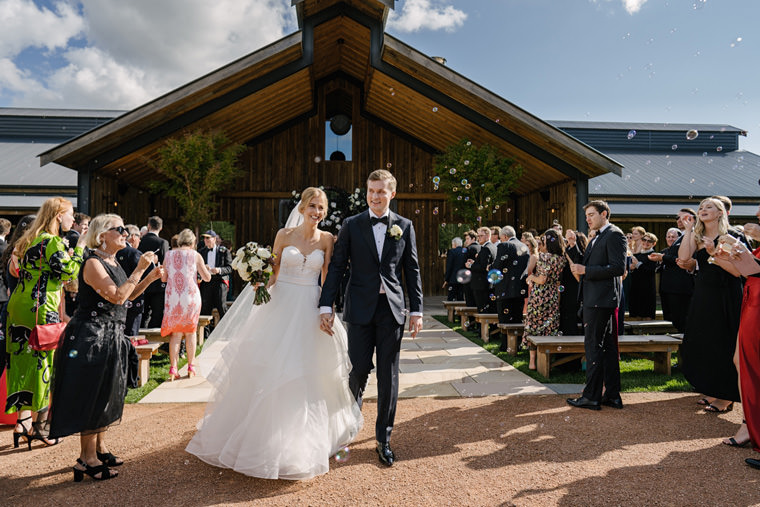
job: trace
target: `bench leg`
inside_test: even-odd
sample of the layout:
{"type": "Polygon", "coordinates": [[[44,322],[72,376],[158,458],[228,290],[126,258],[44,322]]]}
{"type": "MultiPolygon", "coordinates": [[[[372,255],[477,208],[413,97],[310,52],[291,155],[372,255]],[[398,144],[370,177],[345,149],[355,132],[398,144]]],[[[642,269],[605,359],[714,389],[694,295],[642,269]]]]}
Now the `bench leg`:
{"type": "Polygon", "coordinates": [[[542,350],[540,349],[535,352],[537,352],[537,368],[538,372],[546,378],[550,378],[551,356],[549,350],[542,350]]]}
{"type": "Polygon", "coordinates": [[[671,375],[671,351],[669,350],[666,352],[654,352],[654,372],[667,375],[671,375]]]}
{"type": "Polygon", "coordinates": [[[513,355],[517,355],[518,351],[518,342],[519,334],[514,332],[508,332],[507,335],[507,351],[513,355]]]}
{"type": "Polygon", "coordinates": [[[454,312],[454,308],[452,307],[451,307],[447,309],[447,318],[449,322],[454,322],[455,320],[454,312]]]}
{"type": "Polygon", "coordinates": [[[484,322],[480,325],[480,336],[482,340],[487,344],[490,340],[490,328],[488,323],[484,322]]]}
{"type": "Polygon", "coordinates": [[[148,382],[149,378],[149,362],[150,364],[149,358],[140,357],[139,362],[139,379],[138,383],[139,387],[143,386],[148,382]]]}
{"type": "Polygon", "coordinates": [[[197,333],[197,344],[198,346],[202,346],[204,342],[205,334],[205,326],[198,326],[197,333]]]}

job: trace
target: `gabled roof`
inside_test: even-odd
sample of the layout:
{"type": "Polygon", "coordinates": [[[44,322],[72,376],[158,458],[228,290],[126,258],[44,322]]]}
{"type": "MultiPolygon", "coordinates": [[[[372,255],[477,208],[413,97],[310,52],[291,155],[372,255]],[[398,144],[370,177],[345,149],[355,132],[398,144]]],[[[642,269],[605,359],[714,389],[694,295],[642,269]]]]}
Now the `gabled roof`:
{"type": "Polygon", "coordinates": [[[79,170],[96,170],[140,186],[156,176],[145,161],[153,158],[165,139],[191,129],[221,127],[233,142],[245,143],[289,122],[316,115],[315,86],[336,75],[345,76],[361,84],[364,92],[361,115],[389,124],[435,150],[442,151],[466,136],[477,144],[490,143],[522,165],[525,171],[517,187],[518,193],[526,193],[569,179],[592,177],[611,172],[620,174],[621,164],[478,85],[383,32],[382,25],[390,2],[353,0],[303,0],[294,2],[305,14],[301,30],[129,112],[105,125],[42,154],[41,163],[55,162],[79,170]]]}

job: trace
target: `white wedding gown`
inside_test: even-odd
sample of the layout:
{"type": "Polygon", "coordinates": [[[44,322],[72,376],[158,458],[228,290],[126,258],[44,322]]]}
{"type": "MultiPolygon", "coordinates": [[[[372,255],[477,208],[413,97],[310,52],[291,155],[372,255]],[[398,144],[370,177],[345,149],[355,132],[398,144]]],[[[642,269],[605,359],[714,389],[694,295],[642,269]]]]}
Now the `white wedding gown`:
{"type": "Polygon", "coordinates": [[[295,246],[287,246],[282,251],[279,275],[271,290],[271,302],[253,307],[251,297],[239,297],[211,338],[228,342],[207,378],[215,389],[204,417],[186,450],[209,464],[232,469],[250,476],[271,479],[306,479],[328,472],[330,458],[355,438],[363,423],[361,412],[348,388],[348,374],[350,370],[345,329],[336,318],[333,337],[321,331],[318,304],[321,289],[317,282],[324,260],[324,251],[316,250],[305,257],[295,246]],[[217,336],[221,330],[226,336],[217,336]]]}

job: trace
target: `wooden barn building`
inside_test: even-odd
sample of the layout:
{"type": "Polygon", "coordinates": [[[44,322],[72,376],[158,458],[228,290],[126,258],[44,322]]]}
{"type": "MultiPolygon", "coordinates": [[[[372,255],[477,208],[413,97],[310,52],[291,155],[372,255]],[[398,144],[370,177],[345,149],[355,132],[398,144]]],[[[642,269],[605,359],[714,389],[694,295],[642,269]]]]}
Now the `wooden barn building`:
{"type": "Polygon", "coordinates": [[[540,228],[557,219],[570,228],[577,225],[589,193],[588,179],[610,173],[619,177],[622,166],[604,154],[480,86],[384,32],[385,19],[395,0],[293,0],[300,30],[42,154],[40,162],[58,164],[78,171],[78,209],[89,213],[118,212],[127,222],[142,223],[153,213],[164,218],[167,232],[181,227],[180,212],[172,200],[149,193],[147,183],[159,177],[148,163],[166,139],[197,129],[221,129],[232,141],[247,145],[241,160],[245,175],[230,190],[221,194],[217,219],[234,224],[236,242],[253,240],[270,244],[280,223],[280,201],[308,186],[321,185],[350,190],[363,186],[370,171],[388,166],[398,179],[397,212],[413,219],[417,233],[424,290],[431,295],[441,284],[443,265],[438,253],[439,224],[453,219],[442,194],[433,190],[433,157],[465,137],[478,145],[489,144],[520,164],[524,171],[510,203],[505,203],[486,225],[524,224],[540,228]],[[332,149],[326,145],[327,123],[339,117],[350,132],[340,148],[346,160],[330,160],[332,149]]]}

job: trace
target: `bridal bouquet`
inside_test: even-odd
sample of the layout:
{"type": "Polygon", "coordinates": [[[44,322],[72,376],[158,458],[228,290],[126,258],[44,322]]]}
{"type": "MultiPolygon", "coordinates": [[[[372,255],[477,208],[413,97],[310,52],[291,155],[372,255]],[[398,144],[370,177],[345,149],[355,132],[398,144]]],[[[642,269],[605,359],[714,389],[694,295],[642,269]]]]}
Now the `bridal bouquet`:
{"type": "Polygon", "coordinates": [[[247,281],[253,284],[261,284],[255,287],[254,305],[260,305],[269,302],[271,298],[266,286],[273,271],[274,258],[269,248],[260,246],[254,242],[249,242],[245,245],[237,250],[236,255],[231,264],[231,267],[236,270],[243,280],[247,281]]]}

